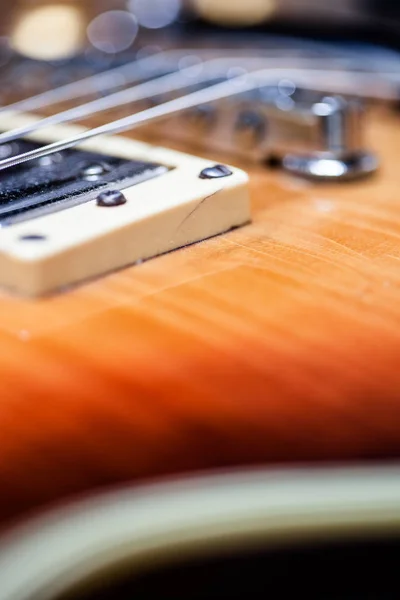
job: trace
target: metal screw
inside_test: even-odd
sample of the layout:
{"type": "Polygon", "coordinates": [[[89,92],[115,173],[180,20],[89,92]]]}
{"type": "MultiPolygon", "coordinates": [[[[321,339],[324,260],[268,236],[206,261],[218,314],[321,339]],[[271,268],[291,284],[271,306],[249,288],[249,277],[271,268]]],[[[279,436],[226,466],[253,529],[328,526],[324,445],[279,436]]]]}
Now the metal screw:
{"type": "Polygon", "coordinates": [[[37,164],[42,167],[52,166],[56,163],[57,163],[61,162],[63,157],[61,153],[55,153],[50,155],[38,158],[37,160],[37,164]]]}
{"type": "Polygon", "coordinates": [[[97,206],[104,207],[114,207],[122,205],[126,203],[127,201],[126,197],[118,190],[108,190],[110,191],[105,191],[99,194],[97,198],[97,206]]]}
{"type": "Polygon", "coordinates": [[[199,176],[202,179],[209,179],[220,178],[229,176],[233,174],[231,170],[225,165],[217,164],[211,167],[208,167],[202,170],[199,176]]]}
{"type": "Polygon", "coordinates": [[[28,235],[23,235],[19,237],[19,240],[24,242],[26,241],[30,242],[31,241],[35,242],[42,241],[46,240],[46,236],[38,234],[26,234],[28,235]]]}
{"type": "Polygon", "coordinates": [[[96,181],[101,178],[101,176],[110,171],[110,169],[107,165],[99,163],[97,164],[93,164],[86,167],[81,171],[81,176],[88,181],[96,181]]]}
{"type": "Polygon", "coordinates": [[[19,149],[17,144],[15,143],[9,143],[5,144],[0,144],[0,159],[5,159],[13,155],[14,154],[18,153],[19,149]]]}

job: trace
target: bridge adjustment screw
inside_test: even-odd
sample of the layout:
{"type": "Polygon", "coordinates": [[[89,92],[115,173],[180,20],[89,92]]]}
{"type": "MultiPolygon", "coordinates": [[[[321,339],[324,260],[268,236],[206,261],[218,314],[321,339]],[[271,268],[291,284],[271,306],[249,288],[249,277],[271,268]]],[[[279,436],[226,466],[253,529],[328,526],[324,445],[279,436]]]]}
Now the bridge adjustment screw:
{"type": "Polygon", "coordinates": [[[99,163],[95,164],[89,165],[83,168],[81,172],[82,177],[88,181],[97,181],[104,175],[110,171],[110,167],[105,164],[99,163]]]}
{"type": "Polygon", "coordinates": [[[225,165],[218,164],[211,167],[208,167],[202,170],[199,176],[202,179],[209,179],[220,178],[229,176],[233,174],[231,170],[225,165]]]}
{"type": "Polygon", "coordinates": [[[114,207],[122,205],[126,203],[127,201],[126,197],[118,190],[111,190],[105,191],[100,193],[97,197],[97,206],[104,207],[114,207]]]}

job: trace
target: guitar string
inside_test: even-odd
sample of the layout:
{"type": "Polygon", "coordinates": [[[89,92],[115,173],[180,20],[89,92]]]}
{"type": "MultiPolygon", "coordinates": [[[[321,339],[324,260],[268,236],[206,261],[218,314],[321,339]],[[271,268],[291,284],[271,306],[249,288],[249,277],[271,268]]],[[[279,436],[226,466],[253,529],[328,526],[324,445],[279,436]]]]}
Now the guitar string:
{"type": "MultiPolygon", "coordinates": [[[[0,143],[6,143],[30,134],[42,128],[68,122],[80,120],[88,116],[127,105],[141,100],[153,98],[159,95],[173,92],[198,83],[204,83],[225,75],[230,66],[237,63],[236,59],[216,59],[202,64],[202,72],[198,73],[191,67],[147,81],[143,83],[109,95],[107,97],[94,100],[41,119],[33,124],[29,124],[0,134],[0,143]]],[[[259,68],[263,66],[259,59],[255,59],[259,68]]]]}
{"type": "MultiPolygon", "coordinates": [[[[226,77],[230,67],[237,67],[239,63],[236,58],[228,57],[203,62],[201,66],[201,72],[197,73],[190,67],[174,73],[165,75],[107,96],[66,110],[17,128],[0,133],[0,143],[7,143],[33,133],[42,128],[73,121],[78,121],[88,116],[121,107],[125,105],[177,91],[200,83],[204,84],[210,83],[215,79],[226,77]]],[[[394,91],[388,87],[385,91],[382,87],[382,74],[379,75],[380,82],[374,80],[379,76],[374,73],[370,75],[365,73],[339,72],[330,71],[335,74],[336,81],[325,82],[323,86],[317,83],[309,84],[308,88],[317,91],[323,91],[327,93],[349,93],[361,95],[371,94],[371,90],[380,90],[379,97],[391,98],[397,91],[397,87],[394,91]],[[372,78],[366,81],[367,76],[372,78]]],[[[275,68],[287,68],[287,61],[283,60],[248,57],[242,64],[251,70],[266,68],[269,64],[275,68]]],[[[304,73],[325,63],[320,59],[307,62],[309,69],[303,69],[304,73]]]]}
{"type": "MultiPolygon", "coordinates": [[[[156,121],[169,115],[175,114],[190,108],[257,89],[263,86],[274,84],[277,78],[286,78],[296,81],[297,85],[309,85],[311,73],[301,74],[298,70],[288,69],[278,69],[276,73],[273,69],[265,69],[253,73],[239,76],[229,80],[189,94],[134,114],[85,131],[77,135],[0,161],[0,171],[32,160],[39,159],[76,146],[84,142],[103,135],[111,135],[125,132],[150,121],[156,121]]],[[[330,81],[335,73],[315,70],[312,75],[317,85],[321,84],[326,77],[326,82],[330,81]]]]}
{"type": "MultiPolygon", "coordinates": [[[[39,110],[59,103],[84,97],[92,93],[103,93],[123,85],[128,85],[142,78],[144,74],[151,73],[153,77],[164,73],[169,69],[178,70],[179,62],[189,57],[195,57],[201,62],[210,60],[214,58],[224,58],[227,53],[230,57],[243,59],[246,53],[233,49],[227,49],[223,51],[223,56],[216,56],[221,52],[217,49],[210,50],[194,48],[186,48],[182,50],[172,50],[160,52],[151,56],[131,62],[121,66],[110,69],[83,79],[77,80],[13,103],[0,107],[0,113],[11,110],[28,111],[39,110]]],[[[287,56],[293,60],[293,52],[289,50],[265,50],[262,55],[266,58],[279,58],[287,56]]],[[[336,63],[343,62],[348,62],[348,59],[335,57],[336,63]]],[[[247,54],[251,58],[254,53],[250,52],[247,54]]]]}
{"type": "Polygon", "coordinates": [[[143,73],[150,73],[154,76],[171,68],[176,69],[180,59],[184,58],[187,54],[187,50],[163,52],[111,69],[96,74],[52,89],[16,102],[0,107],[0,113],[11,111],[28,111],[39,110],[59,103],[84,97],[92,93],[100,93],[123,85],[127,85],[143,78],[143,73]]]}
{"type": "MultiPolygon", "coordinates": [[[[188,57],[194,56],[202,62],[214,58],[236,57],[242,60],[246,56],[246,52],[230,49],[224,50],[224,56],[215,56],[219,53],[217,49],[210,50],[185,48],[184,50],[172,50],[160,52],[151,56],[69,83],[13,103],[0,107],[0,113],[13,110],[24,111],[30,111],[39,110],[66,101],[82,98],[92,93],[103,93],[118,87],[128,85],[142,79],[144,74],[149,74],[153,77],[164,74],[169,69],[174,70],[178,69],[179,61],[188,57]]],[[[262,55],[266,59],[270,58],[281,59],[285,56],[291,60],[291,66],[306,66],[305,62],[311,60],[316,61],[315,55],[311,59],[308,52],[297,49],[295,58],[291,49],[285,49],[263,50],[262,55]],[[298,64],[300,59],[303,64],[298,64]]],[[[356,55],[343,56],[339,53],[329,58],[329,62],[335,68],[345,68],[349,61],[355,69],[364,67],[356,55]]],[[[400,62],[386,57],[384,60],[374,58],[370,61],[369,68],[371,72],[381,73],[385,71],[389,65],[397,66],[397,75],[400,62]]],[[[246,58],[252,58],[253,52],[249,52],[246,58]]],[[[324,57],[324,65],[329,68],[324,57]]]]}
{"type": "MultiPolygon", "coordinates": [[[[140,59],[118,67],[52,89],[19,101],[0,107],[0,113],[7,111],[31,111],[49,107],[59,103],[84,97],[92,93],[104,93],[120,86],[128,85],[142,79],[151,73],[152,77],[165,74],[169,69],[178,70],[180,61],[189,57],[195,57],[201,62],[215,58],[218,52],[214,50],[194,49],[185,48],[184,50],[172,50],[158,53],[144,59],[140,59]]],[[[228,50],[229,54],[235,55],[235,50],[228,50]]],[[[243,57],[243,53],[239,56],[243,57]]]]}

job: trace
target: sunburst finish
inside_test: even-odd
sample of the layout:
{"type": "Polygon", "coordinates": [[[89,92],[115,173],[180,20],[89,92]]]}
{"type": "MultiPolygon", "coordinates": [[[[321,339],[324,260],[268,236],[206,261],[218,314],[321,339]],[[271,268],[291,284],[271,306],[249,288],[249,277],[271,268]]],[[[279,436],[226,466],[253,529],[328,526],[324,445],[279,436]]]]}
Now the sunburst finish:
{"type": "Polygon", "coordinates": [[[0,412],[0,519],[2,523],[54,502],[115,483],[143,480],[157,476],[238,465],[393,458],[400,455],[400,283],[399,124],[396,116],[378,112],[370,118],[369,140],[382,159],[382,170],[372,179],[345,185],[318,185],[291,178],[281,172],[241,165],[250,171],[254,222],[241,229],[118,272],[42,300],[26,301],[3,294],[0,300],[1,407],[0,412]]]}

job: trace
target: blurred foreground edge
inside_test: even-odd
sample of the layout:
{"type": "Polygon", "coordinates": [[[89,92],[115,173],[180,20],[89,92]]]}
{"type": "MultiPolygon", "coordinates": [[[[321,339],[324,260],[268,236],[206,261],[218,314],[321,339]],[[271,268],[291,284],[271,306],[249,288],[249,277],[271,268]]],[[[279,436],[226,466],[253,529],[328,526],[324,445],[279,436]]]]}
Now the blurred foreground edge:
{"type": "Polygon", "coordinates": [[[354,541],[362,543],[372,539],[400,540],[400,465],[381,467],[279,470],[224,473],[173,481],[167,481],[135,489],[126,488],[85,498],[78,502],[43,515],[15,529],[3,538],[0,548],[0,600],[52,600],[79,590],[97,580],[112,581],[128,570],[132,577],[155,566],[167,565],[198,556],[205,557],[246,551],[259,548],[266,549],[354,541]]]}

